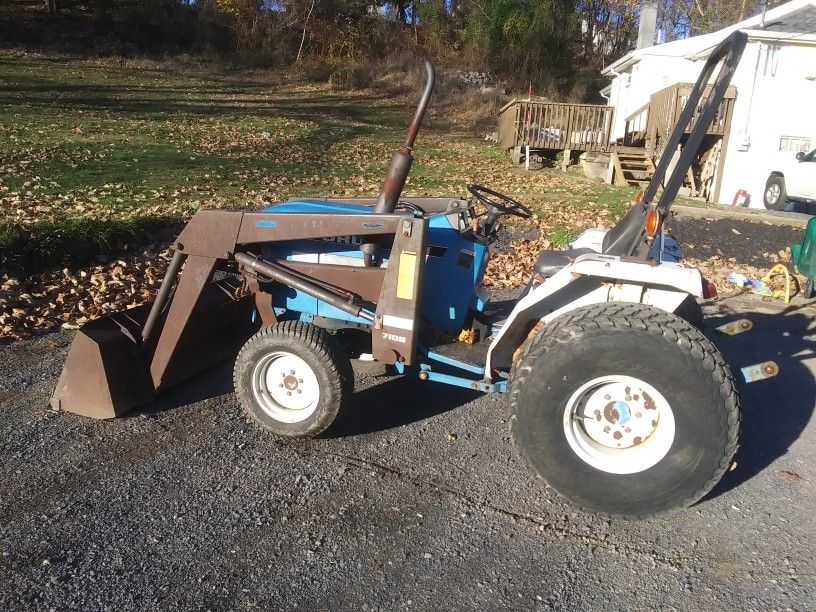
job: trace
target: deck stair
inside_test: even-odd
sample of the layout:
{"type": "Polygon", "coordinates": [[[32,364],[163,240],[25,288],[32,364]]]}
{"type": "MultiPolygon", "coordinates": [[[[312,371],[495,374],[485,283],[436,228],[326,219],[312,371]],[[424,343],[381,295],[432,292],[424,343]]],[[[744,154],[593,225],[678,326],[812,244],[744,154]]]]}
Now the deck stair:
{"type": "Polygon", "coordinates": [[[613,181],[615,185],[623,186],[627,185],[645,187],[649,182],[655,170],[654,163],[644,147],[614,147],[612,152],[613,176],[613,181]]]}

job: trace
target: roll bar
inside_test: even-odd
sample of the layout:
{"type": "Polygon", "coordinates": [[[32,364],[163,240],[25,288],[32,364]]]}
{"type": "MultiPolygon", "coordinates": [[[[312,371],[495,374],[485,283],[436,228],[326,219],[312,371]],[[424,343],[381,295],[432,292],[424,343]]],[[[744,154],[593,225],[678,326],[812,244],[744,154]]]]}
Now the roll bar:
{"type": "MultiPolygon", "coordinates": [[[[741,31],[735,31],[719,44],[711,53],[690,93],[689,97],[671,134],[655,171],[645,191],[642,202],[644,219],[649,210],[655,208],[660,214],[661,219],[665,219],[684,179],[713,120],[734,74],[747,42],[748,35],[741,31]],[[677,148],[697,108],[709,80],[715,69],[722,62],[711,90],[697,119],[692,128],[676,165],[668,179],[656,205],[651,204],[663,180],[674,152],[677,148]]],[[[641,230],[630,245],[627,254],[636,254],[645,236],[645,232],[641,230]]]]}

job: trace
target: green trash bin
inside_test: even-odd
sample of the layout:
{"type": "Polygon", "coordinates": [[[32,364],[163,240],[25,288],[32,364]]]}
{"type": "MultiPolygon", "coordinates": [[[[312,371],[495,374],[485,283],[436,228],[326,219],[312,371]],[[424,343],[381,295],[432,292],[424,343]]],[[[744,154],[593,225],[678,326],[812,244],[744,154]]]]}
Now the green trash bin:
{"type": "Polygon", "coordinates": [[[814,295],[814,281],[816,278],[816,217],[812,217],[807,225],[801,244],[796,244],[791,246],[792,262],[801,274],[808,278],[803,294],[806,299],[811,299],[814,295]]]}

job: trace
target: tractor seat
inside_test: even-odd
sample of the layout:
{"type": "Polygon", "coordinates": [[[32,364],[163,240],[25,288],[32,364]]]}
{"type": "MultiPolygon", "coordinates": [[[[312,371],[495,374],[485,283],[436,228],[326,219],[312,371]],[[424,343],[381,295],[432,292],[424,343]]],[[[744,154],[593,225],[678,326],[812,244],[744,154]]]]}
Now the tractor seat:
{"type": "Polygon", "coordinates": [[[574,248],[573,249],[557,250],[545,250],[540,253],[534,265],[534,270],[544,278],[549,278],[555,274],[579,256],[589,253],[596,253],[592,248],[574,248]]]}
{"type": "MultiPolygon", "coordinates": [[[[604,235],[601,252],[608,255],[621,255],[628,254],[630,246],[636,241],[643,229],[643,224],[650,207],[644,204],[633,206],[621,220],[604,235]]],[[[536,272],[545,278],[551,277],[579,256],[589,253],[595,253],[594,249],[582,247],[555,251],[546,250],[541,252],[536,261],[534,268],[536,272]]]]}

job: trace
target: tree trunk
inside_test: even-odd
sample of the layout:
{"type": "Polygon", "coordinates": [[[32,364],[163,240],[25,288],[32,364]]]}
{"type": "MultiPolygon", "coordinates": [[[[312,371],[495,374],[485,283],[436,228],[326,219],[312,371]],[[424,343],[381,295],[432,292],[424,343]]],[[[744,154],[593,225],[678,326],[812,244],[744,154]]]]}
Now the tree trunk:
{"type": "Polygon", "coordinates": [[[312,1],[303,26],[302,36],[298,52],[296,57],[295,64],[299,61],[301,57],[303,48],[305,41],[307,30],[307,26],[315,5],[315,0],[312,1]]]}

